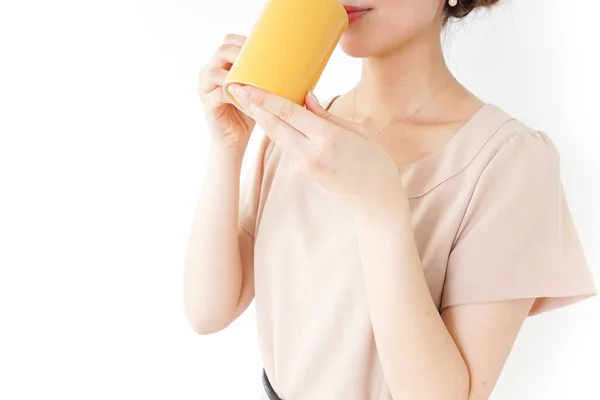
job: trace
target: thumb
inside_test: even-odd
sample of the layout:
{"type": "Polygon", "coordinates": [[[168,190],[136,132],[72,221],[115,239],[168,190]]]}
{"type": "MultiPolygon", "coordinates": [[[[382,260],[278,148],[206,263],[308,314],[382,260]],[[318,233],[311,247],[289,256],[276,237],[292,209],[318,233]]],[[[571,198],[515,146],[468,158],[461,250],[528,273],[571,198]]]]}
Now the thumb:
{"type": "Polygon", "coordinates": [[[305,104],[307,109],[315,114],[320,117],[336,125],[349,130],[356,131],[356,124],[337,116],[333,115],[322,106],[316,97],[313,93],[309,91],[305,99],[305,104]]]}

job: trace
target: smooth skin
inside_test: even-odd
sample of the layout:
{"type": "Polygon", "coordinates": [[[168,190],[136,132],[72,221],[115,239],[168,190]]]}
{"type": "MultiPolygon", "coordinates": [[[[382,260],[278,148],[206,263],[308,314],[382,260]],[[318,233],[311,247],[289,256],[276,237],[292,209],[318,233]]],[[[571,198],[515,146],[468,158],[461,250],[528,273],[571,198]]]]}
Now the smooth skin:
{"type": "MultiPolygon", "coordinates": [[[[186,313],[194,330],[202,335],[224,329],[243,312],[253,298],[252,238],[237,224],[241,162],[253,124],[246,117],[256,121],[270,138],[325,188],[348,205],[355,219],[375,340],[387,383],[394,399],[437,400],[480,400],[490,396],[521,327],[535,299],[525,299],[450,307],[439,313],[428,290],[412,231],[408,202],[395,166],[415,161],[439,150],[483,103],[452,78],[442,56],[440,40],[443,1],[437,0],[356,0],[343,4],[372,8],[367,14],[349,28],[342,38],[341,45],[346,54],[363,58],[363,69],[358,92],[352,90],[336,100],[329,111],[325,111],[312,94],[307,95],[305,108],[253,87],[235,88],[249,115],[245,117],[221,96],[219,101],[204,102],[210,93],[201,92],[213,139],[209,166],[191,233],[184,278],[186,313]],[[452,83],[416,116],[400,123],[395,123],[375,138],[370,134],[412,113],[447,82],[452,83]]],[[[202,74],[201,87],[218,87],[216,71],[210,85],[202,74]]],[[[215,59],[224,59],[221,54],[211,61],[208,70],[215,69],[215,59]]],[[[226,70],[231,65],[222,62],[218,68],[226,70]]]]}
{"type": "Polygon", "coordinates": [[[211,139],[208,168],[194,217],[187,250],[184,275],[184,301],[186,315],[193,329],[200,334],[208,334],[224,329],[248,307],[254,297],[253,264],[253,238],[238,225],[239,194],[242,159],[256,122],[236,109],[223,93],[222,85],[229,69],[241,50],[245,37],[237,35],[227,35],[210,61],[202,70],[200,74],[198,90],[206,116],[211,139]]]}
{"type": "Polygon", "coordinates": [[[533,299],[528,299],[477,305],[450,307],[439,313],[431,297],[423,272],[412,230],[408,199],[403,189],[396,165],[389,154],[371,140],[361,126],[342,119],[324,110],[312,93],[306,97],[306,109],[287,100],[252,87],[237,89],[236,96],[245,103],[248,112],[274,142],[314,179],[348,206],[355,220],[375,340],[387,383],[394,399],[485,399],[489,397],[519,330],[533,303],[533,299]]]}

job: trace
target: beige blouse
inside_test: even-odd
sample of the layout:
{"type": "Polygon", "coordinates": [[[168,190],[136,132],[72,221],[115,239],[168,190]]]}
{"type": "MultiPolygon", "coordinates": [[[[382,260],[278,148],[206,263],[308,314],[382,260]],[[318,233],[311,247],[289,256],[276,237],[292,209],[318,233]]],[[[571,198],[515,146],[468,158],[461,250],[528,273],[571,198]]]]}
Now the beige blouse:
{"type": "MultiPolygon", "coordinates": [[[[415,239],[431,294],[440,311],[449,306],[524,298],[537,298],[531,315],[570,304],[597,293],[572,220],[560,180],[559,154],[549,137],[524,125],[493,105],[487,104],[480,109],[439,152],[398,170],[410,202],[415,239]]],[[[363,279],[357,239],[352,216],[347,208],[295,165],[293,161],[265,136],[251,171],[242,182],[240,224],[255,238],[255,300],[259,344],[265,369],[276,392],[285,400],[391,400],[376,351],[363,279]]]]}

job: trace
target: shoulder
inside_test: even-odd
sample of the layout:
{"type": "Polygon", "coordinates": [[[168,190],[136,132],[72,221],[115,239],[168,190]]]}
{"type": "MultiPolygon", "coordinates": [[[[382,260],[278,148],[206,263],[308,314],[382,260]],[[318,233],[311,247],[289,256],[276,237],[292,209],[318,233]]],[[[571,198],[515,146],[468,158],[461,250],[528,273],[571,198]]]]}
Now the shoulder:
{"type": "Polygon", "coordinates": [[[519,174],[547,174],[556,172],[558,163],[558,153],[550,137],[546,133],[533,129],[493,104],[486,104],[459,130],[442,151],[417,163],[400,168],[404,185],[410,198],[422,197],[449,182],[453,190],[463,190],[477,184],[482,177],[493,175],[496,183],[519,174]]]}
{"type": "Polygon", "coordinates": [[[502,117],[498,120],[503,120],[491,134],[486,133],[489,137],[473,160],[470,169],[465,175],[470,180],[472,189],[469,209],[504,210],[510,207],[516,207],[515,202],[523,213],[531,212],[535,209],[553,204],[557,201],[560,188],[560,158],[557,149],[549,135],[542,131],[537,130],[497,108],[492,113],[502,117]]]}
{"type": "MultiPolygon", "coordinates": [[[[490,135],[488,139],[484,141],[482,148],[474,158],[475,164],[480,166],[482,171],[494,168],[502,170],[506,172],[517,169],[526,168],[539,170],[542,168],[557,165],[560,161],[559,153],[551,137],[546,133],[531,127],[496,106],[490,106],[491,118],[497,118],[501,123],[496,122],[496,129],[474,133],[478,135],[490,135]]],[[[522,169],[520,173],[526,173],[522,169]]]]}

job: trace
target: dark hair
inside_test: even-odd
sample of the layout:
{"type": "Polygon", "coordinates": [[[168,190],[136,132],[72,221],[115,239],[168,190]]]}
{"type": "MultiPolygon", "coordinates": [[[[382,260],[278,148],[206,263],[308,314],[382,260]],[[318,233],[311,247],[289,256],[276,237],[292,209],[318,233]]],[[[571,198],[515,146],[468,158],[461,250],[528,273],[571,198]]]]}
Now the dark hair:
{"type": "Polygon", "coordinates": [[[444,10],[444,15],[443,22],[445,23],[452,19],[460,19],[465,17],[478,8],[489,7],[493,6],[501,0],[458,0],[457,5],[452,7],[446,2],[444,10]]]}

